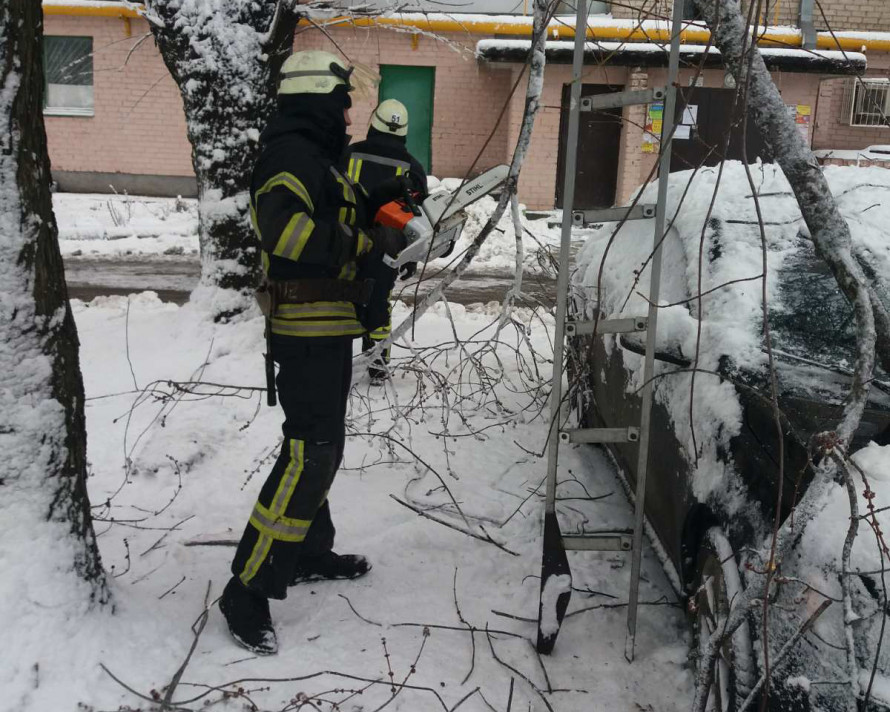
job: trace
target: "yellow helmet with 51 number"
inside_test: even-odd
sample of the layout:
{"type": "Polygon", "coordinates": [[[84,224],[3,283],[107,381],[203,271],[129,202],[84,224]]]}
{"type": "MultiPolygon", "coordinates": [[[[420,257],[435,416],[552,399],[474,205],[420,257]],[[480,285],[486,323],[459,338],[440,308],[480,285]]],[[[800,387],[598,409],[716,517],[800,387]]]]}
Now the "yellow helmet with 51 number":
{"type": "Polygon", "coordinates": [[[408,132],[408,112],[406,107],[400,101],[393,99],[387,99],[380,103],[373,112],[371,119],[371,126],[381,132],[402,137],[406,136],[408,132]]]}

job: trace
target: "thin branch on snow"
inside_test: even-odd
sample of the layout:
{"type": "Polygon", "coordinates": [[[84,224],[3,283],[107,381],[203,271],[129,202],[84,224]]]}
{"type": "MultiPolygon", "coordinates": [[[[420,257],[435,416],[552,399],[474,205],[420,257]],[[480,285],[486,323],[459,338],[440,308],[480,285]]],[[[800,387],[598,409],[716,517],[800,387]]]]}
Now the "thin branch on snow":
{"type": "Polygon", "coordinates": [[[192,626],[193,640],[185,658],[168,685],[162,703],[163,708],[169,708],[172,704],[172,697],[194,653],[198,642],[207,622],[212,604],[210,598],[211,587],[212,583],[208,581],[207,588],[204,599],[204,608],[198,618],[192,626]]]}
{"type": "Polygon", "coordinates": [[[351,602],[349,598],[342,594],[338,594],[338,596],[344,599],[352,612],[361,620],[366,623],[379,627],[382,627],[383,624],[369,619],[359,614],[351,602]]]}
{"type": "Polygon", "coordinates": [[[492,656],[498,663],[525,681],[540,698],[549,712],[554,712],[552,705],[546,697],[544,692],[533,683],[529,678],[516,668],[502,660],[497,654],[494,647],[492,637],[490,632],[486,627],[486,637],[488,641],[492,656]]]}
{"type": "Polygon", "coordinates": [[[474,532],[463,529],[441,519],[434,517],[427,512],[400,499],[394,495],[390,494],[390,497],[398,503],[423,517],[478,540],[491,544],[505,552],[514,556],[519,556],[519,553],[513,551],[493,539],[488,535],[483,536],[474,532]]]}

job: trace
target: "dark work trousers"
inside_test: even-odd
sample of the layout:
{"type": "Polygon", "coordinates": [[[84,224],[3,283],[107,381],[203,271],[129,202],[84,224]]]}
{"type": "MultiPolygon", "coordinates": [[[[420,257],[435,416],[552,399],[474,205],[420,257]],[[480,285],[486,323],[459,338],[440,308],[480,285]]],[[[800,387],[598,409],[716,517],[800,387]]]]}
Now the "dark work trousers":
{"type": "MultiPolygon", "coordinates": [[[[386,339],[390,336],[392,328],[391,320],[392,306],[392,292],[390,292],[388,298],[389,317],[384,325],[368,333],[362,337],[362,351],[367,352],[374,348],[378,343],[386,339]]],[[[372,377],[379,378],[385,377],[387,373],[387,367],[390,361],[390,355],[391,347],[387,346],[374,360],[369,366],[369,372],[372,377]]]]}
{"type": "Polygon", "coordinates": [[[280,454],[260,493],[236,552],[231,571],[247,587],[268,598],[284,599],[301,555],[322,553],[332,549],[335,531],[330,514],[327,496],[342,457],[345,439],[345,417],[352,370],[352,337],[309,338],[275,336],[272,351],[279,368],[276,381],[279,401],[284,411],[284,440],[280,454]]]}

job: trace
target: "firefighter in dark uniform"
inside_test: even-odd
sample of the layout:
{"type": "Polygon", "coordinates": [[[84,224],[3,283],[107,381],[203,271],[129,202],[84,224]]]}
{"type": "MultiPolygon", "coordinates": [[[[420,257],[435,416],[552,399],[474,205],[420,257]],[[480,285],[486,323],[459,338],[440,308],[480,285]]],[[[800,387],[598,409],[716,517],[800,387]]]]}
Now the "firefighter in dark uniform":
{"type": "MultiPolygon", "coordinates": [[[[422,166],[407,150],[406,143],[409,126],[407,109],[399,100],[388,99],[381,102],[372,113],[369,129],[366,140],[350,145],[347,150],[348,174],[352,182],[359,183],[369,192],[391,183],[394,178],[405,176],[410,189],[420,195],[419,202],[428,196],[427,177],[422,166]]],[[[368,369],[373,383],[380,383],[386,376],[386,366],[389,362],[390,349],[386,348],[368,369]]],[[[368,351],[378,343],[388,338],[391,332],[391,324],[388,320],[385,325],[372,331],[363,337],[363,350],[368,351]]],[[[417,265],[412,264],[402,275],[406,279],[414,274],[417,265]]]]}
{"type": "Polygon", "coordinates": [[[344,450],[347,396],[351,385],[352,340],[367,332],[362,322],[384,323],[395,273],[381,262],[384,252],[394,255],[405,246],[399,234],[384,227],[368,231],[367,202],[364,192],[338,169],[347,141],[352,70],[327,51],[301,51],[288,58],[282,67],[277,111],[261,136],[261,149],[251,182],[251,218],[261,244],[271,310],[267,318],[267,340],[279,368],[276,383],[285,418],[282,450],[258,497],[232,563],[232,577],[221,596],[220,607],[235,641],[257,654],[275,654],[277,642],[269,611],[268,598],[283,599],[293,583],[320,578],[356,578],[371,569],[367,559],[358,555],[336,555],[332,550],[335,533],[327,497],[344,450]],[[378,278],[373,290],[368,275],[378,278]]]}

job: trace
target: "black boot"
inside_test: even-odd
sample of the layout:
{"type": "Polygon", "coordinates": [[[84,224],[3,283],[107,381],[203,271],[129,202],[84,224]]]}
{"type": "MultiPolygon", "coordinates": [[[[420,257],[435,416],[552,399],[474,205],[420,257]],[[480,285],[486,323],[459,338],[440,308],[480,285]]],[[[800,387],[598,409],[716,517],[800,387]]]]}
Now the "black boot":
{"type": "Polygon", "coordinates": [[[227,585],[220,600],[220,609],[226,619],[230,633],[239,645],[259,655],[269,655],[277,653],[278,649],[277,639],[270,615],[268,599],[244,587],[237,578],[232,577],[227,585]]]}
{"type": "Polygon", "coordinates": [[[368,370],[371,385],[375,386],[379,386],[383,385],[388,377],[388,373],[387,372],[381,363],[376,362],[369,367],[368,370]]]}
{"type": "Polygon", "coordinates": [[[331,551],[315,555],[301,556],[291,585],[327,579],[353,579],[365,575],[371,568],[369,561],[363,555],[339,555],[331,551]]]}

